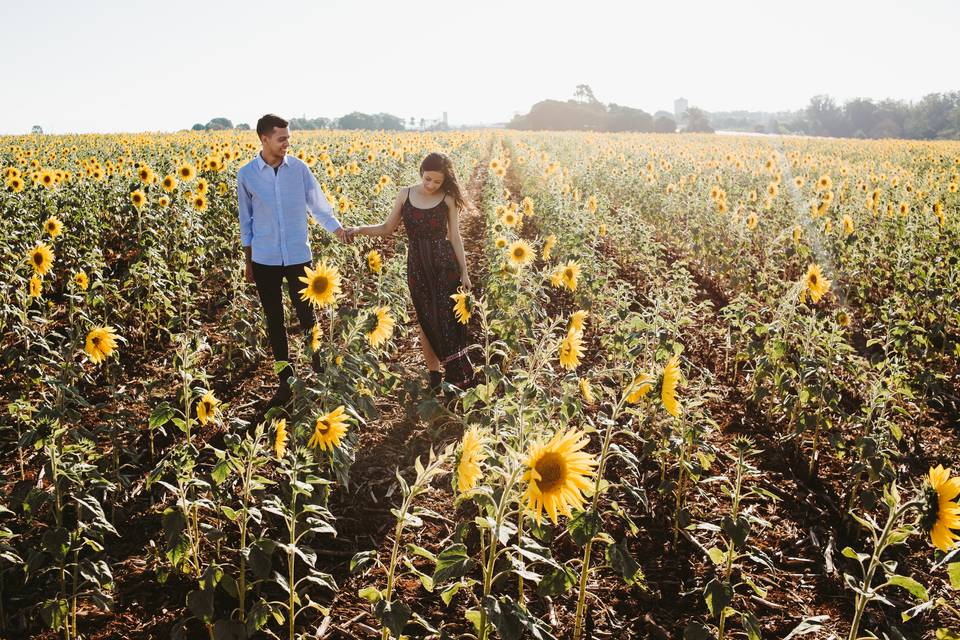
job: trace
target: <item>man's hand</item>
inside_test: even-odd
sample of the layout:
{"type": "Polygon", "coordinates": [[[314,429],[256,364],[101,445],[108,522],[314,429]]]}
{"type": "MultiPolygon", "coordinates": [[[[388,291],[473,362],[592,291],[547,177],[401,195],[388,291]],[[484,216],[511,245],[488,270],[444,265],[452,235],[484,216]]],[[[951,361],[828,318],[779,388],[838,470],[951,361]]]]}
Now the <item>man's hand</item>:
{"type": "Polygon", "coordinates": [[[468,274],[468,273],[464,272],[461,277],[461,282],[464,289],[468,291],[472,289],[472,283],[468,274]]]}
{"type": "Polygon", "coordinates": [[[246,282],[251,283],[255,283],[253,272],[253,268],[252,261],[246,261],[245,266],[245,278],[246,282]]]}
{"type": "Polygon", "coordinates": [[[339,227],[334,233],[341,242],[346,243],[350,243],[352,239],[351,237],[343,227],[339,227]]]}

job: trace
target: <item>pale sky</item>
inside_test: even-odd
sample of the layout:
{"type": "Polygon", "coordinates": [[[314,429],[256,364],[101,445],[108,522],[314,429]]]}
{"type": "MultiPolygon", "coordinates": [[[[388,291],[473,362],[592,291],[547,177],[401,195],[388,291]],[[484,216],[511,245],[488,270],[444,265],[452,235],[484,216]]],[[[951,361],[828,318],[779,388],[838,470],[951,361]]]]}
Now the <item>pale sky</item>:
{"type": "Polygon", "coordinates": [[[827,93],[841,101],[855,97],[917,99],[928,93],[960,90],[957,68],[960,4],[957,0],[871,1],[806,0],[802,2],[687,0],[677,2],[476,0],[310,1],[99,0],[0,1],[0,72],[4,89],[0,104],[0,134],[26,134],[35,123],[49,133],[144,131],[174,131],[221,116],[253,125],[265,111],[285,116],[338,117],[352,111],[391,113],[404,118],[439,118],[445,110],[452,125],[503,122],[542,99],[569,99],[578,83],[590,84],[599,101],[668,112],[679,95],[707,111],[740,109],[773,111],[802,109],[814,94],[827,93]]]}

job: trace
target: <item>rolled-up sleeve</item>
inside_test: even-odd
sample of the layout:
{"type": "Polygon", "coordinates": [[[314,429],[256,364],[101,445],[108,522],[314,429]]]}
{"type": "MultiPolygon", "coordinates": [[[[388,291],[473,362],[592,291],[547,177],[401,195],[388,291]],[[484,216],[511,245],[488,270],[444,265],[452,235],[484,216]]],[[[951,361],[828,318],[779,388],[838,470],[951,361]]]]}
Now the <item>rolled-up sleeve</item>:
{"type": "Polygon", "coordinates": [[[329,232],[334,232],[342,226],[335,216],[331,205],[315,177],[306,164],[302,164],[302,170],[305,174],[304,179],[306,203],[309,210],[325,230],[329,232]]]}
{"type": "Polygon", "coordinates": [[[253,210],[252,199],[250,194],[245,187],[242,175],[239,175],[237,182],[237,190],[241,246],[246,247],[251,245],[253,232],[253,210]]]}

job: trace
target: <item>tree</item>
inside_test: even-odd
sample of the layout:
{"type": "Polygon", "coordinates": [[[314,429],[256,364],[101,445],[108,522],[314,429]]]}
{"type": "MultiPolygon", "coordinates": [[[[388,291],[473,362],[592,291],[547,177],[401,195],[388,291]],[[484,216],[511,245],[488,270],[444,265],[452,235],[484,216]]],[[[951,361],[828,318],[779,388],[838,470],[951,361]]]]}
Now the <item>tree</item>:
{"type": "Polygon", "coordinates": [[[589,85],[585,84],[580,84],[576,86],[575,95],[578,101],[594,104],[599,103],[589,85]]]}
{"type": "Polygon", "coordinates": [[[241,123],[237,125],[236,125],[235,129],[238,130],[250,130],[250,128],[249,124],[245,123],[241,123]]]}
{"type": "Polygon", "coordinates": [[[806,109],[806,114],[815,135],[842,136],[849,132],[841,109],[832,98],[827,95],[815,95],[806,109]]]}
{"type": "Polygon", "coordinates": [[[686,119],[687,123],[685,131],[692,132],[713,133],[714,131],[710,124],[707,112],[696,107],[688,107],[686,114],[686,119]]]}
{"type": "Polygon", "coordinates": [[[653,127],[654,132],[661,133],[675,133],[677,126],[675,120],[669,115],[659,115],[654,118],[653,127]]]}
{"type": "Polygon", "coordinates": [[[877,122],[877,106],[869,99],[856,98],[845,103],[844,108],[844,115],[849,125],[851,135],[860,138],[867,137],[869,132],[873,130],[877,122]]]}
{"type": "Polygon", "coordinates": [[[34,134],[38,134],[42,135],[43,133],[42,127],[39,125],[33,125],[31,129],[31,133],[34,134]]]}
{"type": "Polygon", "coordinates": [[[649,132],[653,130],[653,118],[647,113],[642,110],[621,106],[614,104],[610,104],[607,114],[605,130],[613,132],[635,131],[644,132],[649,132]]]}
{"type": "Polygon", "coordinates": [[[192,127],[193,132],[194,131],[201,131],[205,130],[205,126],[204,125],[199,123],[195,123],[192,127]]]}
{"type": "Polygon", "coordinates": [[[205,128],[208,130],[222,130],[233,129],[233,125],[231,121],[224,117],[218,117],[214,118],[208,122],[205,128]]]}

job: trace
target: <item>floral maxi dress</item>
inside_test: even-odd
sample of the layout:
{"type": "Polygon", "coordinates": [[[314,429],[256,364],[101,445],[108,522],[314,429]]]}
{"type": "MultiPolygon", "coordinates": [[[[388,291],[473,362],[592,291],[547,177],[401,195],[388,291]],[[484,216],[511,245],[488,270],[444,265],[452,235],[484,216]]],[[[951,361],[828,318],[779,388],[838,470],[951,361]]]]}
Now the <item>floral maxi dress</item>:
{"type": "Polygon", "coordinates": [[[408,240],[407,273],[408,285],[419,323],[444,369],[444,378],[448,383],[463,387],[472,381],[473,369],[468,357],[468,328],[456,319],[453,309],[455,303],[450,297],[457,292],[461,282],[461,270],[451,243],[447,238],[448,207],[445,199],[430,209],[419,209],[410,202],[409,189],[401,213],[408,240]]]}

